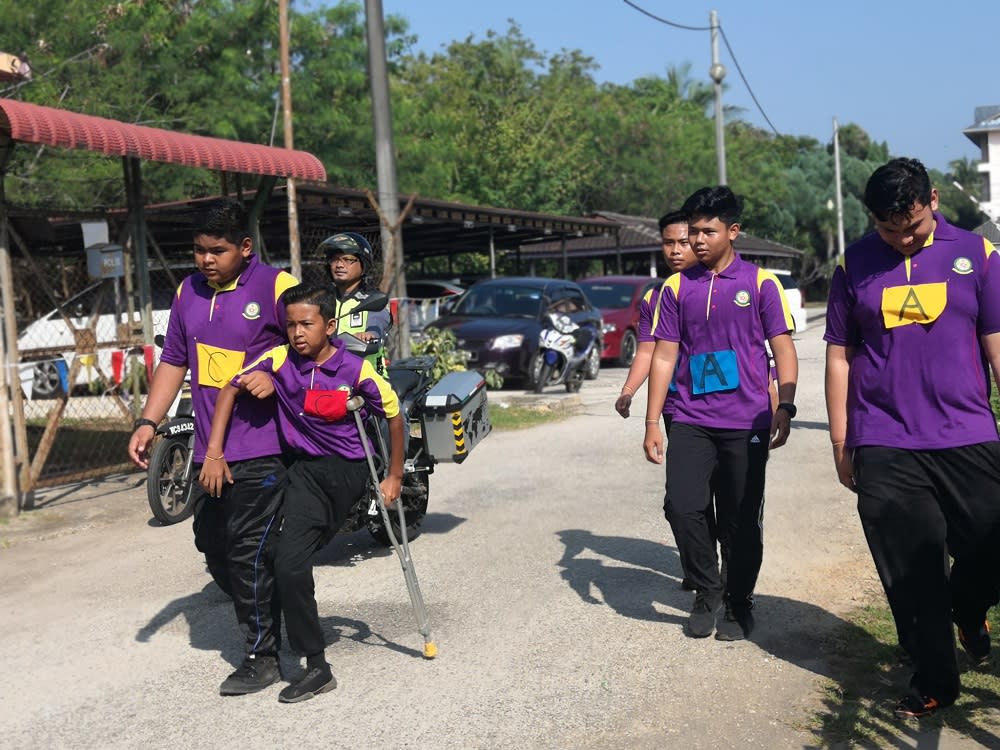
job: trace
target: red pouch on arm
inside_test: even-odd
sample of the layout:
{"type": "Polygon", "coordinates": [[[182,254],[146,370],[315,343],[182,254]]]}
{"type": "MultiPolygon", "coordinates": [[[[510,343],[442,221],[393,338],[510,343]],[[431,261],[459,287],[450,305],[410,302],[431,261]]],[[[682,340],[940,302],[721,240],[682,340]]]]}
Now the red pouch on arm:
{"type": "Polygon", "coordinates": [[[342,420],[348,414],[347,401],[350,395],[348,391],[338,390],[307,389],[305,397],[304,410],[306,414],[319,417],[329,422],[342,420]]]}

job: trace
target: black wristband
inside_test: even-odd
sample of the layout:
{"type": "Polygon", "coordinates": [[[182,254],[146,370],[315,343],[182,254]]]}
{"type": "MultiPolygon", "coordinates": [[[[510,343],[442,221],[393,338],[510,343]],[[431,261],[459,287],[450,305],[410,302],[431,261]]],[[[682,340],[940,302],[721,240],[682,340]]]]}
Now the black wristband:
{"type": "Polygon", "coordinates": [[[790,418],[795,418],[797,412],[797,408],[793,403],[787,402],[783,402],[778,404],[777,408],[782,409],[788,412],[790,418]]]}
{"type": "Polygon", "coordinates": [[[158,423],[152,420],[145,418],[140,417],[136,419],[133,423],[133,432],[140,427],[147,425],[153,428],[154,432],[158,426],[158,423]]]}

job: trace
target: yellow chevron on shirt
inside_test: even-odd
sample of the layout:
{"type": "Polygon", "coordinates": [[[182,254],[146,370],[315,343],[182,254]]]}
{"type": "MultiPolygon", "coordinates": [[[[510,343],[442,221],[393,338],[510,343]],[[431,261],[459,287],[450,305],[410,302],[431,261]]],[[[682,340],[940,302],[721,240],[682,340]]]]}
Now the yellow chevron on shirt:
{"type": "Polygon", "coordinates": [[[245,357],[245,352],[226,349],[201,343],[196,344],[198,367],[197,381],[199,385],[208,387],[221,388],[227,384],[242,368],[245,357]]]}
{"type": "Polygon", "coordinates": [[[783,316],[788,330],[794,330],[795,326],[783,289],[775,274],[769,271],[762,269],[758,269],[757,276],[757,287],[760,292],[764,281],[771,281],[775,286],[781,301],[783,316]]]}
{"type": "Polygon", "coordinates": [[[883,288],[881,308],[886,329],[917,323],[926,324],[936,321],[947,307],[947,285],[944,281],[924,284],[896,286],[883,288]]]}

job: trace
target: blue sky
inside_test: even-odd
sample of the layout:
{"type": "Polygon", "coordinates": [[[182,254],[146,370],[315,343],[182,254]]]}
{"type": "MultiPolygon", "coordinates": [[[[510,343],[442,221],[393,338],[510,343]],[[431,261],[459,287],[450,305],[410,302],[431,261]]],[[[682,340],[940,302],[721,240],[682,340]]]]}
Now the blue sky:
{"type": "MultiPolygon", "coordinates": [[[[892,155],[919,157],[927,166],[945,170],[950,160],[967,156],[978,161],[980,154],[961,131],[972,124],[975,106],[1000,104],[1000,3],[993,0],[955,0],[942,4],[888,0],[841,0],[837,3],[782,0],[632,0],[652,14],[689,26],[708,26],[709,11],[715,8],[738,62],[765,112],[779,132],[830,141],[833,119],[860,124],[876,141],[887,141],[892,155]]],[[[512,18],[539,50],[552,53],[565,49],[579,49],[598,63],[597,80],[625,84],[645,75],[665,75],[669,66],[690,62],[692,76],[707,82],[711,53],[709,32],[674,29],[648,18],[619,0],[383,0],[384,14],[404,16],[418,39],[417,48],[432,52],[470,35],[482,39],[488,29],[504,32],[512,18]]],[[[728,72],[723,103],[743,108],[742,119],[767,128],[721,39],[720,56],[728,72]]]]}

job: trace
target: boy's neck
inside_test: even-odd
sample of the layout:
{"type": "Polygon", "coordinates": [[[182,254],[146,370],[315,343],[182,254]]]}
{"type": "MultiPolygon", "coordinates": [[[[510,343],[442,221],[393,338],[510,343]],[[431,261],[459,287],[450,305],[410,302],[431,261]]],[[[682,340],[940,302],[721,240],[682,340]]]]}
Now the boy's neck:
{"type": "Polygon", "coordinates": [[[323,364],[335,354],[337,350],[332,344],[329,344],[321,350],[316,356],[312,358],[316,365],[318,366],[323,364]]]}
{"type": "Polygon", "coordinates": [[[729,267],[735,259],[735,250],[731,244],[727,251],[713,264],[706,267],[713,273],[717,275],[721,273],[729,267]]]}

